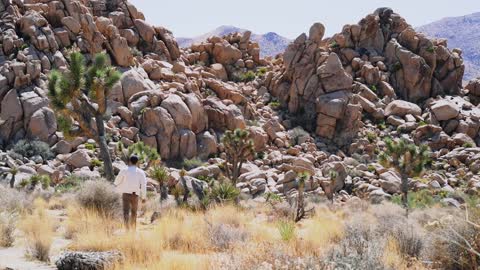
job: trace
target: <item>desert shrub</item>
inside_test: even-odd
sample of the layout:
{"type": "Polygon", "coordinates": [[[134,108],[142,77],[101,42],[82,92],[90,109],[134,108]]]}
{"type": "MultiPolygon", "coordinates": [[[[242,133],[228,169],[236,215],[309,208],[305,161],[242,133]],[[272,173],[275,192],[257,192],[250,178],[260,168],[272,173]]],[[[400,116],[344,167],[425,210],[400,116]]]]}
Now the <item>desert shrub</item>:
{"type": "Polygon", "coordinates": [[[166,183],[169,177],[169,175],[168,171],[164,166],[156,165],[152,167],[149,172],[149,176],[153,179],[157,180],[160,183],[166,183]]]}
{"type": "Polygon", "coordinates": [[[439,228],[438,228],[432,232],[433,240],[433,245],[435,248],[431,249],[431,259],[439,266],[443,269],[478,269],[480,266],[480,244],[478,239],[480,239],[480,228],[477,216],[474,223],[460,218],[453,218],[442,223],[439,228]]]}
{"type": "Polygon", "coordinates": [[[376,230],[379,235],[383,235],[389,237],[395,241],[399,253],[404,257],[417,258],[421,257],[425,244],[425,235],[419,225],[414,220],[408,219],[402,214],[402,210],[400,206],[391,204],[385,204],[373,207],[374,215],[378,221],[378,224],[376,230]]]}
{"type": "Polygon", "coordinates": [[[200,167],[204,165],[204,162],[198,158],[195,158],[191,159],[186,159],[182,161],[181,166],[183,168],[186,170],[190,170],[195,168],[200,167]]]}
{"type": "Polygon", "coordinates": [[[242,242],[247,239],[248,235],[243,229],[234,227],[230,225],[224,224],[207,224],[207,230],[208,238],[212,246],[219,251],[223,251],[232,248],[233,245],[238,242],[242,242]]]}
{"type": "Polygon", "coordinates": [[[103,166],[103,162],[101,160],[97,159],[92,159],[91,162],[91,167],[101,167],[103,166]]]}
{"type": "MultiPolygon", "coordinates": [[[[439,199],[437,197],[433,196],[429,190],[420,190],[422,191],[414,192],[410,192],[408,195],[408,207],[411,209],[421,209],[431,207],[439,203],[439,199]]],[[[401,205],[402,205],[402,202],[401,195],[394,195],[391,201],[396,204],[401,205]]]]}
{"type": "Polygon", "coordinates": [[[474,144],[471,142],[466,142],[461,146],[465,148],[470,148],[474,147],[474,144]]]}
{"type": "Polygon", "coordinates": [[[256,76],[256,74],[252,71],[247,71],[247,72],[240,75],[240,80],[244,82],[249,82],[255,80],[256,76]]]}
{"type": "Polygon", "coordinates": [[[76,193],[76,200],[78,201],[79,205],[87,209],[95,210],[102,214],[106,216],[113,217],[119,212],[120,208],[120,197],[111,184],[106,181],[102,180],[89,180],[84,183],[76,193]]]}
{"type": "Polygon", "coordinates": [[[231,182],[227,181],[223,181],[223,182],[217,184],[213,186],[209,195],[210,198],[219,203],[224,203],[236,201],[240,194],[240,192],[231,182]]]}
{"type": "Polygon", "coordinates": [[[59,184],[55,186],[55,190],[60,193],[71,192],[69,191],[74,191],[79,188],[84,181],[86,181],[86,179],[81,179],[83,178],[74,175],[70,175],[62,179],[62,180],[59,184]]]}
{"type": "Polygon", "coordinates": [[[296,127],[288,131],[288,136],[289,134],[291,144],[293,145],[297,145],[299,141],[299,138],[303,137],[307,137],[310,136],[308,132],[307,132],[301,127],[296,127]]]}
{"type": "Polygon", "coordinates": [[[278,100],[275,100],[271,101],[268,105],[273,109],[278,109],[281,105],[281,104],[278,100]]]}
{"type": "Polygon", "coordinates": [[[374,132],[367,132],[366,137],[367,135],[367,138],[371,144],[372,143],[375,142],[377,139],[377,134],[374,132]]]}
{"type": "Polygon", "coordinates": [[[35,141],[19,140],[11,149],[10,155],[16,159],[22,159],[23,157],[30,158],[36,156],[41,156],[43,160],[47,160],[51,159],[55,156],[50,149],[50,147],[47,143],[40,141],[35,141]]]}
{"type": "Polygon", "coordinates": [[[383,249],[385,245],[385,240],[383,236],[378,234],[375,227],[369,219],[369,217],[362,217],[357,215],[345,224],[345,231],[344,236],[325,256],[324,260],[331,268],[329,269],[384,269],[382,264],[383,254],[383,249]]]}
{"type": "Polygon", "coordinates": [[[20,183],[20,187],[29,187],[30,189],[34,189],[36,186],[40,184],[41,185],[43,189],[48,189],[46,188],[50,187],[51,180],[49,176],[47,175],[34,175],[27,179],[25,179],[20,183]]]}
{"type": "Polygon", "coordinates": [[[52,219],[45,210],[47,206],[43,200],[36,200],[34,204],[35,208],[34,212],[21,220],[20,225],[21,230],[24,232],[27,244],[26,256],[42,261],[48,262],[49,260],[51,246],[53,241],[54,227],[52,219]]]}
{"type": "Polygon", "coordinates": [[[281,239],[286,242],[288,242],[292,240],[296,237],[295,227],[295,223],[289,220],[283,220],[278,223],[277,227],[280,234],[281,239]]]}
{"type": "Polygon", "coordinates": [[[267,72],[267,68],[265,67],[261,67],[257,69],[257,76],[261,77],[265,75],[267,72]]]}
{"type": "Polygon", "coordinates": [[[32,201],[31,197],[27,195],[24,191],[20,191],[12,189],[7,189],[0,185],[0,212],[17,213],[21,213],[25,211],[29,211],[32,206],[32,201]]]}
{"type": "Polygon", "coordinates": [[[0,212],[0,247],[8,247],[12,246],[15,239],[14,238],[14,233],[18,216],[17,214],[4,212],[0,212]]]}

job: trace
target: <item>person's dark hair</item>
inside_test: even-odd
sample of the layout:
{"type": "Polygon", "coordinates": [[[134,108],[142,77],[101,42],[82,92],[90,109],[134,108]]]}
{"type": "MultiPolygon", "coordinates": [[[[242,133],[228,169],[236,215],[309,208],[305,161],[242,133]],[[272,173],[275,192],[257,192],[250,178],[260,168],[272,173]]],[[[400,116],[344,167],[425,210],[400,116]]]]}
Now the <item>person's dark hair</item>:
{"type": "Polygon", "coordinates": [[[138,156],[134,155],[133,155],[131,156],[130,156],[129,160],[132,165],[136,165],[137,164],[139,160],[138,156]]]}

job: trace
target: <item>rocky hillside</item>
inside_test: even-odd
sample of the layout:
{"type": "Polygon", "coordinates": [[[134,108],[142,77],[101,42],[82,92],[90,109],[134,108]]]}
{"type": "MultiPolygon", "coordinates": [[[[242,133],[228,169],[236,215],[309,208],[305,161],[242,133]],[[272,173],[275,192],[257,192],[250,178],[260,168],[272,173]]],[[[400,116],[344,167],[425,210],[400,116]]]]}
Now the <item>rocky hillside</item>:
{"type": "MultiPolygon", "coordinates": [[[[281,36],[273,32],[271,32],[264,34],[259,34],[251,33],[251,40],[259,44],[261,51],[261,56],[265,57],[270,56],[274,57],[278,54],[283,53],[291,40],[281,36]]],[[[197,43],[206,41],[209,37],[216,36],[223,36],[234,33],[243,33],[249,31],[247,30],[232,26],[221,26],[208,33],[192,38],[177,38],[179,46],[183,48],[191,46],[193,43],[197,43]]]]}
{"type": "Polygon", "coordinates": [[[466,70],[464,79],[465,81],[480,77],[480,34],[478,30],[480,26],[480,13],[474,13],[474,14],[458,17],[446,18],[417,28],[418,31],[425,33],[429,36],[437,38],[441,38],[448,39],[448,46],[451,48],[461,48],[463,52],[462,56],[465,62],[466,70]]]}
{"type": "MultiPolygon", "coordinates": [[[[126,166],[116,152],[120,142],[126,145],[141,141],[158,150],[166,164],[194,158],[201,159],[205,164],[187,172],[189,179],[203,186],[205,177],[219,178],[223,173],[224,147],[220,142],[225,131],[239,128],[248,130],[257,154],[243,165],[237,186],[245,195],[258,196],[268,192],[288,197],[297,195],[299,173],[308,172],[312,177],[305,185],[306,191],[324,194],[333,183],[337,201],[345,201],[357,197],[378,202],[400,192],[400,178],[396,173],[379,164],[377,155],[385,146],[385,137],[400,138],[431,147],[433,162],[421,179],[409,179],[412,189],[451,193],[456,190],[476,195],[480,188],[479,134],[480,122],[480,81],[473,81],[463,90],[462,83],[465,68],[460,50],[448,48],[445,40],[433,40],[415,30],[399,15],[387,8],[380,8],[357,23],[345,26],[342,32],[324,39],[324,25],[315,22],[307,34],[300,34],[281,57],[270,60],[262,59],[260,45],[252,40],[250,31],[211,37],[182,50],[170,31],[162,27],[149,25],[141,12],[127,1],[81,0],[37,0],[19,1],[1,0],[1,6],[0,133],[3,148],[1,170],[5,172],[18,167],[17,183],[37,173],[46,174],[58,182],[68,175],[92,177],[100,176],[101,170],[93,164],[99,154],[95,142],[86,138],[67,138],[57,130],[56,115],[50,108],[46,92],[47,76],[52,69],[65,70],[68,66],[68,55],[73,50],[80,50],[89,59],[96,53],[105,51],[110,55],[111,61],[122,73],[122,78],[109,95],[109,116],[106,122],[110,148],[116,170],[126,166]],[[21,139],[46,141],[52,148],[56,156],[52,159],[13,155],[9,148],[21,139]]],[[[172,181],[179,181],[179,168],[172,165],[169,172],[172,181]]]]}

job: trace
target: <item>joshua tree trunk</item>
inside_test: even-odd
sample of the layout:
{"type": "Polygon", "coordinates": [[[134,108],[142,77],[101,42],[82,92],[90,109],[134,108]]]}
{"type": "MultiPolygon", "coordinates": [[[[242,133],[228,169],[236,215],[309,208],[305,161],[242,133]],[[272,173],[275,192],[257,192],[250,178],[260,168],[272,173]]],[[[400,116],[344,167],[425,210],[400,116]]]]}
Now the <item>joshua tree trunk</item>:
{"type": "Polygon", "coordinates": [[[295,222],[299,222],[301,219],[305,217],[305,212],[304,193],[304,180],[300,180],[299,183],[298,189],[297,206],[295,220],[295,222]]]}
{"type": "Polygon", "coordinates": [[[402,204],[405,209],[406,209],[406,216],[408,217],[409,212],[408,197],[408,176],[404,173],[402,171],[401,176],[401,184],[402,200],[402,204]]]}
{"type": "Polygon", "coordinates": [[[184,191],[183,197],[183,201],[185,204],[188,200],[189,195],[190,191],[188,188],[186,181],[184,176],[181,176],[181,181],[184,191]]]}
{"type": "Polygon", "coordinates": [[[15,182],[15,177],[16,179],[15,174],[12,174],[10,181],[10,187],[13,188],[14,188],[15,182]]]}
{"type": "Polygon", "coordinates": [[[97,114],[95,117],[97,128],[97,138],[100,149],[100,154],[103,160],[105,177],[110,181],[114,181],[114,175],[112,162],[110,152],[108,148],[108,147],[105,136],[105,129],[102,115],[97,114]]]}

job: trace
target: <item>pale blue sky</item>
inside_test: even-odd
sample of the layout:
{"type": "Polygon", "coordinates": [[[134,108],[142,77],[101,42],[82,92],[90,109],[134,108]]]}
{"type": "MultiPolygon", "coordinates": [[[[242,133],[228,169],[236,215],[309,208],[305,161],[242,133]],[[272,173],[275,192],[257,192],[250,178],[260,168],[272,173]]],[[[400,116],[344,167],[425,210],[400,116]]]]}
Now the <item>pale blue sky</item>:
{"type": "Polygon", "coordinates": [[[387,6],[392,8],[414,26],[419,26],[446,17],[460,16],[480,12],[480,0],[342,0],[239,0],[235,1],[227,0],[129,0],[134,4],[144,13],[148,22],[166,27],[172,31],[176,37],[191,37],[206,33],[221,25],[232,25],[242,28],[249,29],[257,33],[275,32],[286,37],[294,38],[303,32],[308,32],[309,27],[315,22],[322,22],[326,27],[328,35],[339,32],[343,25],[357,22],[367,14],[372,12],[378,7],[387,6]]]}

